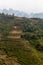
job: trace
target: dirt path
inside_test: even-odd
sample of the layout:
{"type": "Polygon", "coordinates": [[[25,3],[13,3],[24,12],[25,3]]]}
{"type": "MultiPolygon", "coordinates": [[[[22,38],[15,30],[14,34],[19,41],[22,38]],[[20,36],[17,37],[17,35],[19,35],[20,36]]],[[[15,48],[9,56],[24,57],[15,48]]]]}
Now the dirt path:
{"type": "Polygon", "coordinates": [[[0,64],[5,65],[22,65],[18,63],[16,59],[15,61],[15,57],[14,59],[11,57],[9,57],[5,54],[0,54],[0,64]]]}

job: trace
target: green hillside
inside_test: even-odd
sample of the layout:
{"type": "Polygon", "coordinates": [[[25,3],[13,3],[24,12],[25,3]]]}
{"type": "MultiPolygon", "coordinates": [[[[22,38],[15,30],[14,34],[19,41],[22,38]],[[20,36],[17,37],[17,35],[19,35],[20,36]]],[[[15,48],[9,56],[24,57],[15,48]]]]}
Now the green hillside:
{"type": "Polygon", "coordinates": [[[0,65],[43,65],[43,19],[33,18],[18,17],[17,17],[13,15],[7,15],[9,14],[5,15],[3,12],[1,15],[0,13],[0,65]]]}

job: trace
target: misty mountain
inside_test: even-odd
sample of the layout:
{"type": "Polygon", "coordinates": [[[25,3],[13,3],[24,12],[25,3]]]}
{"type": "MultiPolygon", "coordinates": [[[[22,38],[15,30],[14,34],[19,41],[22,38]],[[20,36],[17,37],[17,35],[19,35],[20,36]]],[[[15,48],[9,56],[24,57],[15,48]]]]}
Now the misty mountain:
{"type": "Polygon", "coordinates": [[[16,10],[10,9],[9,10],[5,9],[1,10],[0,8],[0,13],[8,14],[12,15],[13,13],[15,16],[24,17],[29,17],[29,14],[25,13],[26,12],[16,10]]]}
{"type": "Polygon", "coordinates": [[[31,17],[36,18],[43,18],[43,13],[36,13],[31,15],[33,16],[31,17]]]}
{"type": "Polygon", "coordinates": [[[9,10],[5,9],[1,10],[0,8],[0,13],[8,14],[12,15],[13,14],[16,16],[22,17],[33,18],[43,18],[43,13],[30,13],[30,14],[25,12],[16,10],[10,9],[9,10]]]}

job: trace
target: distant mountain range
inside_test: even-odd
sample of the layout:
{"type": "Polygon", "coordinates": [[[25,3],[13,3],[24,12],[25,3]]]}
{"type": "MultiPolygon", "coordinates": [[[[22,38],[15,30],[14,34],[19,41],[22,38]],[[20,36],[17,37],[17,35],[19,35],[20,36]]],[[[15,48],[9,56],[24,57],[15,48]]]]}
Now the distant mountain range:
{"type": "Polygon", "coordinates": [[[13,14],[16,16],[22,17],[33,18],[43,18],[43,13],[31,13],[29,14],[25,12],[16,10],[10,9],[9,10],[5,9],[1,10],[0,8],[0,13],[8,14],[12,15],[13,14]]]}

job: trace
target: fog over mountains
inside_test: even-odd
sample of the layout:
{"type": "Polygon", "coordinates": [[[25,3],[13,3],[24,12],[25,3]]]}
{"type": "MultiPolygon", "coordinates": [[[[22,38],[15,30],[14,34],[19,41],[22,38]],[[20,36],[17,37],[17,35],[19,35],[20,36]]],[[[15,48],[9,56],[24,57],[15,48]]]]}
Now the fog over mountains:
{"type": "Polygon", "coordinates": [[[25,12],[16,10],[10,9],[9,10],[5,9],[1,10],[0,8],[0,13],[10,14],[10,15],[14,14],[16,16],[22,17],[33,18],[43,18],[43,13],[30,13],[30,14],[25,12]]]}

